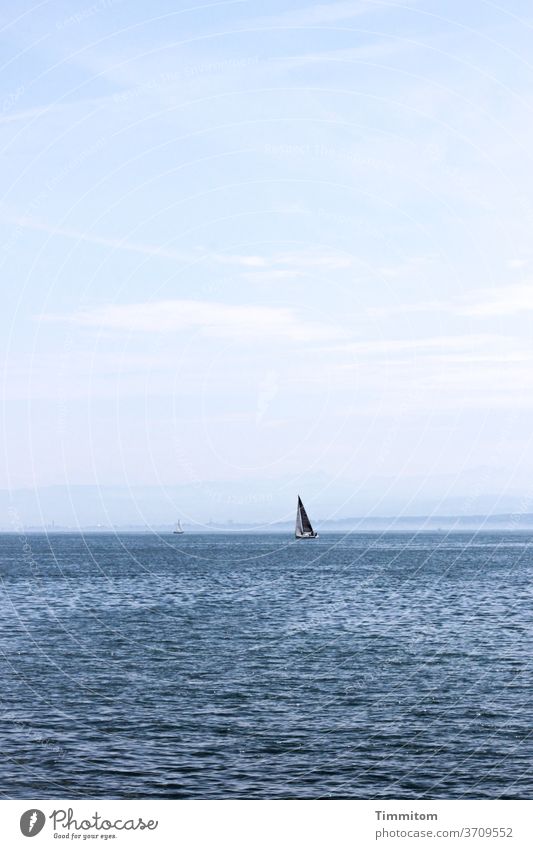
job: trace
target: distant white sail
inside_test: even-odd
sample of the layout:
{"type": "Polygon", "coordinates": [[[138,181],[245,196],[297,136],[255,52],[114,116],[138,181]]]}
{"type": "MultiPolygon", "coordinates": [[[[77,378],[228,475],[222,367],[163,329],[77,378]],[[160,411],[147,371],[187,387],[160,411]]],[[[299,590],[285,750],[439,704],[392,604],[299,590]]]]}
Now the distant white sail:
{"type": "Polygon", "coordinates": [[[181,521],[179,519],[178,521],[175,525],[175,528],[173,532],[175,534],[182,534],[185,532],[184,531],[181,525],[181,521]]]}
{"type": "Polygon", "coordinates": [[[301,500],[300,496],[298,496],[296,523],[295,534],[296,538],[300,539],[309,538],[317,538],[318,534],[314,530],[301,500]]]}

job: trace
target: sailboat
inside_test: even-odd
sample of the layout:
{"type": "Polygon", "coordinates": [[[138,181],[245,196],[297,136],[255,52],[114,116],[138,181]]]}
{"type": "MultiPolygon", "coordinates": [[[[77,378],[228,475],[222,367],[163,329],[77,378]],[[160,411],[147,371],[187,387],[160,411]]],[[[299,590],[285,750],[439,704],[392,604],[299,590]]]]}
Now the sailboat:
{"type": "Polygon", "coordinates": [[[183,528],[182,528],[180,520],[178,520],[178,521],[175,525],[175,527],[173,533],[176,534],[183,534],[184,532],[183,528]]]}
{"type": "Polygon", "coordinates": [[[296,520],[295,537],[298,539],[313,539],[318,537],[318,533],[314,531],[300,497],[298,495],[297,513],[296,520]]]}

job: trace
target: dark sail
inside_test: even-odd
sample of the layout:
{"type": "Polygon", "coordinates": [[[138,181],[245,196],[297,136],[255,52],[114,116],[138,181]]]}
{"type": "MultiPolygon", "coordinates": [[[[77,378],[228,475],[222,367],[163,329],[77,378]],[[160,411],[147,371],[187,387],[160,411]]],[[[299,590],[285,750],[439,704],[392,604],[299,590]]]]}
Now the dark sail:
{"type": "Polygon", "coordinates": [[[296,536],[299,537],[306,536],[312,537],[316,536],[300,497],[298,495],[298,500],[296,524],[296,536]]]}

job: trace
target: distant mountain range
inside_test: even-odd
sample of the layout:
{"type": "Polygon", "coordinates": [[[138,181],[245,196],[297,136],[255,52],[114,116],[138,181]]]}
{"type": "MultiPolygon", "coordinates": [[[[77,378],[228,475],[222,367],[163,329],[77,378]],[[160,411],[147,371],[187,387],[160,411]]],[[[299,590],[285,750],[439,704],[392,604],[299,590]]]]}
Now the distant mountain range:
{"type": "MultiPolygon", "coordinates": [[[[55,486],[32,489],[0,490],[0,531],[32,530],[65,531],[75,530],[100,531],[119,529],[125,531],[171,531],[179,518],[187,532],[246,531],[291,532],[294,527],[296,509],[295,482],[279,480],[242,483],[198,483],[163,487],[55,486]]],[[[467,530],[472,529],[533,530],[533,503],[519,494],[484,494],[473,497],[456,493],[441,500],[436,497],[437,484],[432,482],[432,491],[423,496],[411,497],[409,480],[404,482],[404,492],[393,496],[358,492],[343,481],[343,489],[329,492],[323,481],[317,479],[312,486],[308,481],[302,491],[313,524],[319,532],[406,530],[467,530]]],[[[379,493],[387,493],[385,482],[379,493]]]]}
{"type": "MultiPolygon", "coordinates": [[[[315,526],[320,533],[394,532],[404,532],[503,531],[507,532],[520,531],[533,531],[533,514],[509,514],[488,516],[479,515],[463,516],[411,516],[389,517],[357,517],[334,520],[315,520],[315,526]]],[[[69,533],[77,532],[90,533],[120,532],[133,533],[171,533],[174,526],[165,524],[149,525],[136,524],[106,525],[102,524],[70,526],[53,524],[27,525],[23,527],[24,532],[69,533]]],[[[262,525],[236,522],[220,523],[211,522],[204,525],[183,522],[186,533],[293,533],[294,523],[289,521],[262,525]]],[[[0,526],[0,532],[21,532],[21,527],[0,526]]]]}

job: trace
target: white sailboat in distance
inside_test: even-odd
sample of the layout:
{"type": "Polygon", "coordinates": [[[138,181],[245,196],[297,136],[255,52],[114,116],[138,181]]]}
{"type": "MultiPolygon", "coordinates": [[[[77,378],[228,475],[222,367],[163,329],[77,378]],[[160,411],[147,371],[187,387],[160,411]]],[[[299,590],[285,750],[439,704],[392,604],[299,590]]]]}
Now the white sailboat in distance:
{"type": "Polygon", "coordinates": [[[318,538],[318,533],[314,531],[308,516],[301,500],[300,496],[298,496],[297,513],[296,520],[295,537],[298,539],[311,539],[318,538]]]}
{"type": "Polygon", "coordinates": [[[173,533],[176,534],[183,534],[184,532],[183,528],[182,528],[180,520],[178,520],[178,521],[175,525],[175,527],[173,533]]]}

